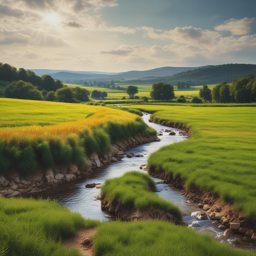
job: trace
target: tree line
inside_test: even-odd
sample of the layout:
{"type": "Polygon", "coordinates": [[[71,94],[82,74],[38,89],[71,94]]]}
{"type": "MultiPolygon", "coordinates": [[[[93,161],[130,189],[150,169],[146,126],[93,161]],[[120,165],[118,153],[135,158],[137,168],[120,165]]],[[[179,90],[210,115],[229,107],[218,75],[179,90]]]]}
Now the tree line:
{"type": "Polygon", "coordinates": [[[256,80],[253,74],[249,74],[248,76],[243,78],[234,80],[231,86],[226,82],[223,82],[217,85],[211,90],[209,89],[207,85],[204,85],[202,89],[200,90],[199,95],[202,98],[206,101],[212,102],[211,101],[213,100],[218,103],[228,103],[232,102],[237,103],[247,103],[256,102],[256,80]]]}
{"type": "Polygon", "coordinates": [[[113,80],[110,82],[96,81],[92,81],[90,82],[84,81],[82,84],[86,86],[99,87],[112,89],[119,90],[126,90],[126,88],[124,87],[118,86],[120,85],[115,85],[115,82],[113,80]]]}
{"type": "Polygon", "coordinates": [[[177,85],[178,90],[187,89],[188,89],[192,86],[195,86],[195,83],[191,81],[183,82],[179,81],[178,80],[177,85]]]}
{"type": "Polygon", "coordinates": [[[41,77],[37,76],[34,72],[21,68],[18,70],[10,65],[5,63],[5,64],[0,63],[0,80],[10,81],[11,83],[6,87],[5,92],[5,97],[10,98],[24,99],[39,100],[43,100],[64,102],[77,103],[81,101],[89,101],[89,91],[83,88],[78,87],[70,88],[66,86],[59,80],[55,80],[49,75],[45,75],[41,77]]]}
{"type": "Polygon", "coordinates": [[[45,75],[41,77],[36,75],[35,73],[29,70],[26,70],[23,68],[18,69],[6,63],[5,64],[1,63],[0,64],[0,80],[9,81],[17,81],[21,80],[25,82],[31,83],[32,85],[37,87],[39,90],[44,91],[42,90],[51,91],[55,91],[63,87],[63,83],[59,80],[55,80],[49,75],[45,75]]]}

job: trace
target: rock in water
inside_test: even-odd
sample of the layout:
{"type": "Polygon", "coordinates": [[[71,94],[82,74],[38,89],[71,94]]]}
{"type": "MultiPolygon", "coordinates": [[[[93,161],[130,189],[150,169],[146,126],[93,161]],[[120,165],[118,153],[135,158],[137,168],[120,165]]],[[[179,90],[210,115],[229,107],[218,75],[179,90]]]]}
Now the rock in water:
{"type": "Polygon", "coordinates": [[[87,183],[86,186],[86,188],[93,188],[97,185],[94,183],[87,183]]]}
{"type": "Polygon", "coordinates": [[[207,214],[203,211],[197,211],[199,212],[194,212],[190,215],[193,216],[200,220],[207,220],[208,218],[207,214]]]}

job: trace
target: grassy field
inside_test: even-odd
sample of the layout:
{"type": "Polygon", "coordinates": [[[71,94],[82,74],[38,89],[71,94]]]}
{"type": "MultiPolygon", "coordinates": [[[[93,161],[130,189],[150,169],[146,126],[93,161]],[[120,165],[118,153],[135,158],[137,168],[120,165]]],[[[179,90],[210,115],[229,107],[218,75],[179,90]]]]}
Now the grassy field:
{"type": "Polygon", "coordinates": [[[135,222],[130,223],[110,222],[100,225],[94,238],[95,245],[94,250],[96,256],[132,256],[164,256],[168,255],[183,256],[249,256],[255,255],[255,253],[231,249],[226,245],[218,243],[209,236],[207,235],[200,235],[193,230],[186,227],[176,226],[169,223],[157,221],[135,222]]]}
{"type": "Polygon", "coordinates": [[[127,140],[130,137],[155,134],[155,131],[147,126],[138,115],[123,111],[118,109],[94,106],[90,106],[85,104],[74,104],[8,99],[0,99],[1,115],[1,124],[5,127],[0,128],[0,174],[5,174],[16,168],[23,176],[34,174],[40,169],[54,168],[57,165],[63,165],[68,167],[71,163],[83,166],[87,166],[83,155],[90,155],[95,152],[102,154],[108,153],[111,149],[111,143],[127,140]]]}
{"type": "Polygon", "coordinates": [[[56,202],[51,202],[48,200],[20,199],[7,199],[0,197],[0,225],[1,229],[0,236],[0,255],[3,256],[13,255],[26,256],[47,256],[51,255],[58,256],[78,256],[81,254],[75,249],[68,250],[61,243],[62,239],[75,235],[77,229],[82,228],[97,227],[100,223],[99,221],[87,220],[77,213],[72,213],[68,208],[63,208],[56,202]]]}
{"type": "MultiPolygon", "coordinates": [[[[108,93],[108,97],[106,97],[106,100],[120,100],[124,97],[129,98],[129,95],[124,91],[117,90],[99,87],[81,86],[91,92],[94,90],[105,91],[108,93]]],[[[177,86],[174,86],[175,90],[175,96],[178,97],[182,95],[189,99],[191,99],[195,96],[199,96],[199,90],[203,87],[201,86],[194,86],[187,90],[177,90],[177,86]]],[[[138,87],[139,93],[135,95],[141,97],[146,97],[150,98],[150,93],[152,89],[152,84],[138,85],[133,85],[138,87]]],[[[121,86],[122,87],[126,87],[126,88],[130,85],[124,84],[116,84],[121,86]]],[[[79,85],[70,84],[66,84],[71,87],[75,87],[79,85]]],[[[211,90],[215,85],[214,83],[213,85],[208,85],[211,90]]]]}
{"type": "Polygon", "coordinates": [[[249,217],[256,217],[256,188],[255,184],[256,180],[256,118],[256,107],[203,107],[181,106],[166,106],[154,105],[136,106],[135,104],[134,108],[142,109],[146,111],[155,112],[151,117],[155,120],[164,120],[179,123],[183,123],[193,131],[193,137],[189,140],[164,147],[150,156],[148,163],[149,167],[154,167],[159,171],[164,171],[168,174],[173,174],[176,176],[180,176],[186,180],[186,185],[189,186],[195,184],[203,189],[207,189],[220,196],[223,201],[228,202],[233,202],[236,209],[241,209],[249,217]]]}
{"type": "Polygon", "coordinates": [[[127,173],[121,177],[108,180],[106,180],[101,190],[101,195],[109,202],[116,200],[122,202],[123,205],[133,208],[143,210],[148,208],[152,206],[158,209],[162,209],[167,211],[174,215],[180,220],[182,219],[180,209],[175,205],[161,198],[157,195],[153,193],[156,189],[154,181],[147,175],[139,172],[134,171],[127,173]]]}

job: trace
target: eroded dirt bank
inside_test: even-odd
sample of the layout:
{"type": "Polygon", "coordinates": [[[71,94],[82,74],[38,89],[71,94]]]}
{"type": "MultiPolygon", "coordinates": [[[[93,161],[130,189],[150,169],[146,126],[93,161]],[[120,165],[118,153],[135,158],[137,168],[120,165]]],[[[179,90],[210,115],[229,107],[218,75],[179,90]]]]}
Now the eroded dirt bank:
{"type": "Polygon", "coordinates": [[[113,215],[118,219],[120,219],[124,221],[139,221],[154,220],[158,220],[171,222],[177,225],[186,225],[186,223],[178,219],[177,217],[170,213],[162,209],[159,209],[152,206],[150,208],[143,210],[138,210],[132,207],[129,207],[124,205],[120,202],[116,201],[108,202],[106,199],[102,198],[101,201],[101,207],[103,211],[107,211],[109,214],[113,215]]]}

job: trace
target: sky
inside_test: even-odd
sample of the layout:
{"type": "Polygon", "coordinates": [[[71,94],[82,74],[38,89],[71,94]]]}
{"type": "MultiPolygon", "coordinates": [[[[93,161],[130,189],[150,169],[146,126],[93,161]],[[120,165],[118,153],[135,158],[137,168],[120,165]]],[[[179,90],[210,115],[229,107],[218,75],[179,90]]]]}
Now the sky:
{"type": "Polygon", "coordinates": [[[10,64],[18,68],[22,67],[28,69],[61,69],[65,70],[119,72],[131,70],[144,70],[167,66],[184,67],[190,67],[231,63],[247,63],[256,64],[256,0],[130,0],[0,0],[0,62],[10,64]]]}

